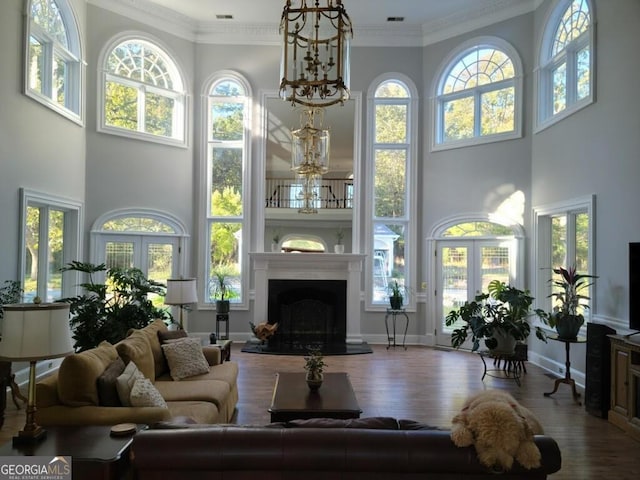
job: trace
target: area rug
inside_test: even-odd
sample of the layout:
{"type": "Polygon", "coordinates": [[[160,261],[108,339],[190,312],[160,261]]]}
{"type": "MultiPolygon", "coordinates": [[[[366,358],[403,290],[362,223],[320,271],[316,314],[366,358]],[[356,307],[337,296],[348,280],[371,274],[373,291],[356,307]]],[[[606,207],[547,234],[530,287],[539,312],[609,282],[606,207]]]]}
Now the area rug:
{"type": "MultiPolygon", "coordinates": [[[[307,355],[310,351],[307,349],[284,350],[282,349],[274,350],[270,350],[268,345],[262,345],[258,343],[247,341],[240,351],[247,353],[279,355],[307,355]]],[[[358,344],[350,344],[326,347],[322,349],[322,354],[326,356],[337,355],[349,355],[373,353],[371,347],[365,342],[358,344]]]]}

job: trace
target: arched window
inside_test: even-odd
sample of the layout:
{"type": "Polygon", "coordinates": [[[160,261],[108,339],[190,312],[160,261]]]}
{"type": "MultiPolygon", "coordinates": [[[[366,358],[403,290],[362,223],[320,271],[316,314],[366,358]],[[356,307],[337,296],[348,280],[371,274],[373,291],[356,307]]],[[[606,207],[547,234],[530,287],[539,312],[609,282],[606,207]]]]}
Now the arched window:
{"type": "MultiPolygon", "coordinates": [[[[248,180],[250,134],[248,128],[250,124],[250,87],[246,80],[234,72],[218,72],[207,84],[204,96],[206,103],[203,107],[208,114],[205,133],[206,169],[201,177],[207,181],[202,187],[204,192],[204,222],[206,226],[205,251],[206,256],[200,264],[205,266],[204,278],[208,285],[215,281],[215,272],[224,271],[234,293],[231,302],[247,305],[248,268],[245,272],[249,231],[247,214],[250,201],[247,184],[248,180]]],[[[216,299],[209,293],[204,302],[214,303],[216,299]]]]}
{"type": "Polygon", "coordinates": [[[27,5],[28,21],[26,30],[25,77],[25,94],[72,120],[78,123],[82,123],[83,64],[80,37],[75,15],[68,0],[30,0],[27,5]]]}
{"type": "Polygon", "coordinates": [[[595,71],[594,66],[594,44],[593,9],[590,0],[557,0],[545,24],[539,56],[538,81],[538,105],[537,126],[540,130],[593,102],[594,96],[593,88],[595,71]]]}
{"type": "Polygon", "coordinates": [[[394,281],[409,290],[414,280],[415,270],[411,267],[415,253],[413,222],[415,218],[415,178],[417,93],[411,81],[398,73],[382,76],[369,90],[369,114],[371,126],[367,158],[370,165],[367,169],[370,174],[367,178],[368,197],[371,201],[367,203],[369,221],[368,230],[367,251],[373,252],[368,265],[369,293],[367,297],[369,306],[388,305],[388,286],[394,281]]]}
{"type": "Polygon", "coordinates": [[[482,37],[465,43],[447,58],[440,70],[435,93],[434,122],[435,129],[433,146],[435,150],[521,137],[522,69],[519,57],[514,49],[506,42],[498,38],[482,37]]]}
{"type": "Polygon", "coordinates": [[[119,39],[110,44],[104,52],[100,63],[103,67],[101,88],[102,96],[100,131],[175,145],[185,145],[186,104],[185,83],[176,63],[166,50],[158,45],[155,41],[137,35],[119,39]]]}

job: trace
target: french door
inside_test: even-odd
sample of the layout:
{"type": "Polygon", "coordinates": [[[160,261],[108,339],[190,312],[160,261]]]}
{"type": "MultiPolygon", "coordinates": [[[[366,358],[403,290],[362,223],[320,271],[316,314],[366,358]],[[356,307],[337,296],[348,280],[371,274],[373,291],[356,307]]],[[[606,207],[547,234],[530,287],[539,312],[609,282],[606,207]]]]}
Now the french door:
{"type": "MultiPolygon", "coordinates": [[[[512,240],[488,239],[454,239],[450,240],[441,240],[436,243],[436,331],[436,344],[444,346],[451,346],[451,333],[455,326],[447,327],[445,323],[446,316],[451,310],[459,308],[465,301],[473,299],[477,294],[487,291],[488,284],[495,279],[510,284],[514,276],[514,269],[516,262],[514,258],[514,249],[512,240]]],[[[471,343],[469,339],[463,347],[471,348],[471,343]]]]}

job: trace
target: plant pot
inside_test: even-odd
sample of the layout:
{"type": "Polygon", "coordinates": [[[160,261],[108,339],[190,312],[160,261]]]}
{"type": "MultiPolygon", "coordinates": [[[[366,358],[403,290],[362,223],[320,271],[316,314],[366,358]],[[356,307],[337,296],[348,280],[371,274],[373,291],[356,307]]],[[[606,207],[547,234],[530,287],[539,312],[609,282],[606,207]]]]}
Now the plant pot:
{"type": "Polygon", "coordinates": [[[344,245],[342,244],[338,244],[334,245],[334,252],[338,254],[340,254],[344,253],[344,245]]]}
{"type": "Polygon", "coordinates": [[[310,390],[313,392],[317,391],[321,386],[323,382],[323,373],[317,373],[307,372],[305,379],[310,390]]]}
{"type": "Polygon", "coordinates": [[[230,302],[227,300],[217,300],[216,303],[216,312],[219,313],[229,313],[230,309],[230,302]]]}
{"type": "Polygon", "coordinates": [[[280,252],[280,248],[278,243],[275,242],[271,244],[271,252],[275,253],[280,252]]]}
{"type": "Polygon", "coordinates": [[[396,310],[401,310],[403,305],[403,297],[401,296],[390,296],[389,299],[391,309],[396,310]]]}
{"type": "Polygon", "coordinates": [[[556,330],[559,338],[568,340],[572,340],[576,339],[579,331],[581,327],[584,322],[584,317],[581,315],[565,315],[556,318],[556,330]]]}
{"type": "Polygon", "coordinates": [[[495,341],[496,345],[493,349],[490,349],[492,352],[498,354],[511,355],[515,353],[516,339],[511,334],[500,329],[494,329],[492,339],[496,340],[495,341]]]}

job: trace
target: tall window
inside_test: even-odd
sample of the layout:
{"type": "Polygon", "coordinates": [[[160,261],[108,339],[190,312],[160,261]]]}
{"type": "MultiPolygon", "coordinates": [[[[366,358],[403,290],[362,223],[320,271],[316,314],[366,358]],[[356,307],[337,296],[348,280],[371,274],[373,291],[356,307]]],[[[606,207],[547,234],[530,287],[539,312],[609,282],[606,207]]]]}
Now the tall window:
{"type": "Polygon", "coordinates": [[[372,175],[369,180],[371,196],[370,208],[371,228],[368,251],[372,252],[369,268],[371,282],[370,305],[388,304],[389,288],[393,281],[409,290],[412,277],[416,273],[410,267],[414,253],[412,226],[410,221],[415,212],[415,202],[411,201],[415,174],[413,176],[415,156],[414,133],[416,106],[414,97],[407,82],[392,77],[377,84],[370,99],[372,122],[373,126],[369,159],[372,175]]]}
{"type": "Polygon", "coordinates": [[[25,64],[25,94],[78,123],[82,123],[82,79],[83,73],[80,37],[75,16],[67,0],[30,0],[27,5],[28,16],[25,64]]]}
{"type": "Polygon", "coordinates": [[[44,302],[51,302],[67,296],[72,296],[78,282],[76,278],[68,278],[74,274],[62,274],[61,267],[72,261],[80,259],[80,243],[81,207],[80,203],[65,199],[37,193],[26,189],[21,189],[21,244],[22,252],[20,266],[22,286],[25,301],[30,301],[38,295],[44,302]]]}
{"type": "Polygon", "coordinates": [[[174,145],[184,145],[186,136],[185,130],[186,98],[183,79],[175,62],[169,54],[155,42],[146,38],[135,37],[117,41],[116,45],[108,48],[101,63],[103,65],[102,82],[101,131],[174,145]]]}
{"type": "Polygon", "coordinates": [[[539,56],[538,83],[538,127],[543,128],[593,102],[594,68],[594,38],[591,2],[587,0],[558,0],[546,23],[539,56]]]}
{"type": "MultiPolygon", "coordinates": [[[[248,210],[249,198],[246,188],[249,138],[247,127],[250,123],[248,116],[250,94],[248,84],[236,74],[226,73],[213,78],[207,93],[207,119],[206,144],[207,152],[206,175],[207,180],[206,193],[207,256],[205,277],[208,285],[213,286],[217,273],[225,274],[233,292],[231,301],[237,303],[245,303],[247,279],[243,267],[247,254],[245,246],[248,233],[246,214],[248,210]]],[[[213,289],[209,289],[208,302],[215,302],[213,289]]]]}
{"type": "Polygon", "coordinates": [[[434,149],[448,148],[513,138],[521,135],[521,84],[522,70],[519,59],[514,49],[503,40],[491,38],[481,38],[465,44],[447,59],[440,75],[435,95],[434,149]]]}
{"type": "Polygon", "coordinates": [[[578,272],[584,274],[594,274],[593,227],[595,222],[594,213],[594,197],[590,196],[565,203],[534,209],[537,247],[537,256],[536,263],[539,267],[536,284],[539,292],[535,296],[539,302],[546,302],[542,307],[549,311],[552,306],[548,296],[551,292],[551,285],[548,280],[552,277],[552,269],[559,267],[575,267],[578,272]]]}

